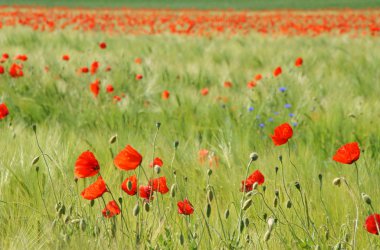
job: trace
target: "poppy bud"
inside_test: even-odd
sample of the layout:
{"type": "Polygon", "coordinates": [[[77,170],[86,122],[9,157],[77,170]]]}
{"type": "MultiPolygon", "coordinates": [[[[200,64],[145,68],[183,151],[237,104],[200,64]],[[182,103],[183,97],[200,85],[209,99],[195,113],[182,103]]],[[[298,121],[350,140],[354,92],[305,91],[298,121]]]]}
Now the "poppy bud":
{"type": "Polygon", "coordinates": [[[208,169],[207,174],[209,176],[211,176],[212,172],[212,170],[210,169],[208,169]]]}
{"type": "Polygon", "coordinates": [[[287,209],[288,208],[291,208],[292,207],[292,203],[289,199],[286,204],[287,209]]]}
{"type": "Polygon", "coordinates": [[[275,196],[278,197],[279,195],[279,190],[276,189],[275,192],[275,196]]]}
{"type": "Polygon", "coordinates": [[[146,212],[149,212],[150,211],[150,207],[149,203],[144,203],[144,208],[146,212]]]}
{"type": "Polygon", "coordinates": [[[267,218],[267,213],[264,213],[263,215],[263,219],[266,220],[267,218]]]}
{"type": "Polygon", "coordinates": [[[184,179],[185,183],[186,182],[188,181],[188,177],[185,176],[184,179]]]}
{"type": "Polygon", "coordinates": [[[109,140],[109,144],[111,144],[115,143],[117,139],[117,135],[113,135],[109,140]]]}
{"type": "Polygon", "coordinates": [[[90,207],[93,207],[95,202],[95,200],[91,200],[90,203],[90,207]]]}
{"type": "Polygon", "coordinates": [[[276,208],[278,204],[278,199],[276,196],[273,201],[273,206],[276,208]]]}
{"type": "Polygon", "coordinates": [[[242,207],[243,210],[247,210],[252,204],[252,199],[250,199],[246,201],[245,202],[242,207]]]}
{"type": "Polygon", "coordinates": [[[211,205],[209,204],[207,204],[206,209],[206,214],[207,218],[209,218],[211,214],[211,205]]]}
{"type": "Polygon", "coordinates": [[[181,233],[179,238],[181,246],[182,245],[184,244],[184,237],[182,233],[181,233]]]}
{"type": "Polygon", "coordinates": [[[207,198],[209,202],[213,202],[212,201],[214,197],[213,192],[210,190],[208,190],[207,194],[207,198]]]}
{"type": "Polygon", "coordinates": [[[366,204],[371,205],[371,200],[370,196],[364,193],[361,194],[363,200],[366,204]]]}
{"type": "Polygon", "coordinates": [[[267,222],[268,223],[268,227],[271,232],[273,228],[273,226],[275,223],[275,219],[271,217],[270,217],[267,222]]]}
{"type": "Polygon", "coordinates": [[[158,174],[161,172],[161,167],[157,165],[155,165],[154,168],[155,173],[158,174]]]}
{"type": "Polygon", "coordinates": [[[258,186],[258,182],[256,182],[252,185],[252,189],[255,190],[256,190],[258,186]]]}
{"type": "Polygon", "coordinates": [[[176,194],[176,184],[173,184],[171,187],[170,191],[171,197],[173,197],[174,198],[176,194]]]}
{"type": "Polygon", "coordinates": [[[323,178],[322,174],[319,174],[318,177],[320,181],[321,183],[322,181],[322,176],[323,178]]]}
{"type": "Polygon", "coordinates": [[[249,218],[245,218],[244,223],[245,227],[248,227],[249,225],[249,218]]]}
{"type": "Polygon", "coordinates": [[[300,183],[298,182],[299,181],[295,182],[295,186],[299,191],[301,188],[300,183]]]}
{"type": "Polygon", "coordinates": [[[254,152],[250,154],[250,157],[252,161],[256,161],[258,158],[258,154],[255,152],[254,152]]]}
{"type": "Polygon", "coordinates": [[[325,239],[328,240],[329,238],[329,230],[326,230],[325,235],[325,239]]]}
{"type": "Polygon", "coordinates": [[[35,172],[39,172],[39,166],[36,166],[35,170],[37,171],[35,172]]]}
{"type": "Polygon", "coordinates": [[[33,130],[36,134],[36,124],[33,124],[32,127],[33,130]]]}
{"type": "Polygon", "coordinates": [[[227,210],[226,208],[225,214],[224,212],[225,219],[228,219],[230,213],[228,208],[227,210]]]}
{"type": "Polygon", "coordinates": [[[258,192],[255,190],[253,190],[251,191],[247,193],[246,193],[245,197],[247,198],[252,196],[258,192]]]}
{"type": "Polygon", "coordinates": [[[79,223],[79,228],[83,231],[85,231],[86,227],[86,225],[85,220],[81,219],[79,223]]]}
{"type": "Polygon", "coordinates": [[[173,175],[176,176],[176,170],[173,170],[173,175]]]}
{"type": "Polygon", "coordinates": [[[119,197],[118,200],[121,205],[123,201],[122,197],[119,197]]]}
{"type": "Polygon", "coordinates": [[[265,193],[266,189],[266,186],[264,184],[262,187],[263,192],[265,193]]]}
{"type": "Polygon", "coordinates": [[[179,141],[175,141],[174,144],[174,148],[177,149],[179,145],[179,141]]]}
{"type": "Polygon", "coordinates": [[[264,236],[264,242],[266,242],[270,239],[271,233],[270,231],[267,231],[264,236]]]}
{"type": "Polygon", "coordinates": [[[336,186],[340,186],[341,184],[341,178],[339,177],[340,178],[336,178],[333,180],[333,184],[336,186]]]}
{"type": "Polygon", "coordinates": [[[244,229],[244,222],[241,220],[239,224],[239,227],[241,233],[244,229]]]}
{"type": "Polygon", "coordinates": [[[275,166],[275,172],[277,175],[279,168],[278,166],[275,166]]]}
{"type": "Polygon", "coordinates": [[[35,157],[32,161],[32,165],[35,165],[39,160],[39,156],[35,157]]]}
{"type": "Polygon", "coordinates": [[[76,183],[78,182],[78,178],[76,176],[74,179],[75,184],[76,183]]]}
{"type": "Polygon", "coordinates": [[[160,122],[156,122],[156,126],[158,130],[159,129],[161,125],[161,123],[160,122]]]}
{"type": "Polygon", "coordinates": [[[136,216],[139,214],[140,208],[138,203],[137,203],[134,208],[133,211],[133,215],[136,216]]]}
{"type": "Polygon", "coordinates": [[[281,163],[282,161],[282,155],[279,155],[278,158],[281,163]]]}

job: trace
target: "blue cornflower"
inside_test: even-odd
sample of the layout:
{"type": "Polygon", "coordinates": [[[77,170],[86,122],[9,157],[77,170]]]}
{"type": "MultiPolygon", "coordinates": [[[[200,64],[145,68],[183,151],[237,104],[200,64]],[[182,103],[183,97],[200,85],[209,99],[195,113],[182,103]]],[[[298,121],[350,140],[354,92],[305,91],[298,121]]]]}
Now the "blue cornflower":
{"type": "Polygon", "coordinates": [[[273,122],[273,118],[269,118],[268,120],[269,122],[273,122]]]}
{"type": "Polygon", "coordinates": [[[295,127],[299,124],[297,122],[292,122],[293,127],[295,127]]]}
{"type": "Polygon", "coordinates": [[[293,105],[289,104],[285,104],[284,106],[285,108],[289,108],[293,105]]]}
{"type": "Polygon", "coordinates": [[[290,112],[289,117],[294,117],[296,115],[292,113],[291,114],[290,112]]]}
{"type": "Polygon", "coordinates": [[[262,129],[263,127],[264,129],[265,125],[264,123],[260,123],[259,125],[262,129]]]}
{"type": "Polygon", "coordinates": [[[275,113],[274,111],[274,115],[279,115],[279,112],[276,111],[275,113]]]}
{"type": "Polygon", "coordinates": [[[254,107],[249,107],[248,110],[250,112],[252,112],[254,109],[254,107]]]}
{"type": "Polygon", "coordinates": [[[284,92],[286,91],[286,87],[281,87],[280,86],[279,91],[283,93],[284,92]]]}

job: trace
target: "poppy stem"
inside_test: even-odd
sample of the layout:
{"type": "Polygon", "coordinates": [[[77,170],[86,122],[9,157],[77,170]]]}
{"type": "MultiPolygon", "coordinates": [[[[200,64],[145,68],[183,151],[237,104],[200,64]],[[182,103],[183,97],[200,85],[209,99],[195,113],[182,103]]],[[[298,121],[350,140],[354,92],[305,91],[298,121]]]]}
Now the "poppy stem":
{"type": "Polygon", "coordinates": [[[354,250],[356,247],[356,237],[358,225],[359,210],[358,205],[353,192],[346,179],[344,178],[342,178],[348,189],[348,191],[355,205],[356,209],[356,216],[354,226],[354,231],[353,238],[352,249],[354,250]]]}
{"type": "Polygon", "coordinates": [[[361,194],[361,190],[359,180],[359,170],[356,162],[353,164],[355,165],[356,173],[356,180],[359,192],[359,194],[361,194]]]}

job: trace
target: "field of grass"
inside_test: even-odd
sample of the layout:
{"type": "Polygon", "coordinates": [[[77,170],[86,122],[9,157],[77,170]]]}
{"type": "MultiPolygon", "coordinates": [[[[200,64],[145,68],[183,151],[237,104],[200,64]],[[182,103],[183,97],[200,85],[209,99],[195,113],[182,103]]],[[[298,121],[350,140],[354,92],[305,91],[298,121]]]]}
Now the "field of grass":
{"type": "Polygon", "coordinates": [[[363,8],[380,7],[380,2],[375,0],[292,0],[272,0],[268,1],[262,0],[213,0],[209,1],[195,0],[191,1],[185,0],[143,0],[139,1],[133,0],[56,0],[52,1],[48,0],[37,0],[33,1],[29,0],[0,0],[0,5],[38,5],[53,6],[84,7],[121,7],[144,8],[187,8],[210,9],[221,9],[225,8],[258,10],[267,9],[276,9],[280,8],[291,9],[310,9],[333,8],[363,8]]]}
{"type": "MultiPolygon", "coordinates": [[[[350,249],[354,243],[357,249],[375,249],[380,247],[380,239],[363,229],[365,218],[374,211],[360,199],[361,192],[371,195],[373,208],[379,213],[379,199],[380,101],[379,38],[364,37],[352,39],[347,36],[293,37],[264,37],[257,35],[228,37],[220,36],[208,38],[164,35],[150,36],[106,36],[100,33],[61,32],[39,33],[23,28],[5,28],[0,31],[0,53],[27,54],[29,59],[24,64],[24,78],[11,78],[8,74],[0,75],[0,101],[7,104],[11,115],[0,121],[0,249],[180,249],[183,235],[183,249],[318,249],[332,249],[350,249]],[[148,213],[140,198],[127,196],[120,188],[122,181],[134,172],[121,171],[113,165],[113,157],[129,143],[143,155],[142,165],[147,173],[146,177],[140,172],[140,184],[146,184],[151,176],[157,176],[148,166],[155,155],[165,161],[160,176],[166,176],[169,188],[177,182],[177,196],[156,194],[148,213]],[[79,194],[94,178],[74,180],[74,165],[79,155],[86,150],[92,151],[100,163],[101,173],[116,200],[122,197],[122,215],[107,219],[102,216],[103,201],[98,198],[93,206],[79,194]],[[258,168],[265,175],[265,182],[252,197],[253,205],[243,213],[244,229],[240,232],[238,222],[242,194],[239,190],[252,152],[257,152],[260,158],[249,167],[249,174],[258,168]],[[362,153],[357,163],[359,180],[358,188],[355,166],[336,163],[331,158],[340,146],[351,141],[359,142],[362,153]],[[276,147],[269,136],[275,127],[287,121],[294,126],[294,134],[288,144],[276,147]],[[199,163],[198,152],[202,149],[213,151],[218,160],[217,166],[213,157],[212,175],[208,177],[209,163],[199,163]],[[188,217],[177,214],[177,202],[188,197],[195,209],[194,214],[188,217]],[[102,68],[96,75],[77,74],[78,67],[90,65],[96,59],[102,68]],[[97,99],[93,97],[88,85],[96,79],[101,80],[101,91],[97,99]],[[205,210],[207,190],[213,190],[214,196],[209,219],[205,210]],[[264,241],[269,216],[277,219],[269,241],[264,241]],[[252,89],[248,89],[246,85],[259,72],[265,77],[252,89]],[[338,177],[344,177],[349,185],[333,186],[332,181],[338,177]],[[283,72],[277,79],[272,77],[273,69],[282,66],[283,72]],[[296,69],[293,61],[298,57],[303,57],[304,65],[296,69]],[[111,100],[115,93],[126,96],[117,104],[111,100]],[[114,94],[105,93],[107,83],[115,86],[114,94]],[[165,90],[170,90],[170,98],[164,101],[160,94],[165,90]],[[56,212],[57,203],[65,205],[65,212],[56,212]],[[98,42],[107,42],[107,50],[99,49],[98,42]],[[140,213],[135,217],[132,210],[140,203],[140,213]],[[71,55],[69,63],[61,59],[63,54],[71,55]],[[210,90],[205,97],[199,93],[204,87],[210,90]],[[222,87],[225,81],[233,82],[232,88],[222,87]],[[108,141],[115,134],[118,138],[113,145],[108,141]],[[135,74],[143,74],[143,80],[135,80],[135,74]],[[109,73],[102,70],[108,65],[113,68],[109,73]],[[33,166],[31,161],[38,156],[40,160],[33,166]],[[142,58],[142,64],[135,64],[135,58],[142,58]],[[32,126],[36,125],[38,144],[32,126]],[[359,212],[355,230],[356,206],[359,212]],[[295,186],[296,180],[301,185],[300,191],[295,186]],[[173,146],[175,141],[179,142],[178,150],[173,146]],[[225,219],[226,209],[231,214],[225,219]],[[157,131],[157,121],[162,126],[157,131]],[[292,207],[286,208],[291,199],[292,207]],[[285,86],[286,92],[278,91],[285,86]]],[[[114,198],[107,192],[104,196],[106,202],[114,198]]]]}

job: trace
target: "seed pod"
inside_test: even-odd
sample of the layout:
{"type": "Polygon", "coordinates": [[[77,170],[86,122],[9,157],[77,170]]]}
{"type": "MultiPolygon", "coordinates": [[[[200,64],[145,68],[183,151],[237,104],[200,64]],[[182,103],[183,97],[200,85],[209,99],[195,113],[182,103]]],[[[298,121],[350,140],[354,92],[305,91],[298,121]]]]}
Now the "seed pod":
{"type": "Polygon", "coordinates": [[[206,206],[206,214],[207,218],[209,218],[211,214],[211,206],[212,205],[208,204],[206,206]]]}
{"type": "Polygon", "coordinates": [[[278,204],[278,199],[276,196],[273,201],[273,206],[276,208],[278,204]]]}
{"type": "Polygon", "coordinates": [[[36,134],[36,128],[37,130],[36,124],[33,124],[32,127],[33,130],[36,134]]]}
{"type": "Polygon", "coordinates": [[[297,182],[299,181],[295,182],[295,187],[299,190],[301,190],[301,186],[299,182],[297,182]]]}
{"type": "Polygon", "coordinates": [[[157,165],[155,165],[154,168],[154,170],[156,174],[160,174],[161,170],[161,167],[157,165]]]}
{"type": "Polygon", "coordinates": [[[119,197],[118,200],[121,205],[123,202],[123,201],[122,197],[119,197]]]}
{"type": "Polygon", "coordinates": [[[35,157],[32,161],[32,166],[36,164],[39,160],[39,156],[35,157]]]}
{"type": "Polygon", "coordinates": [[[366,204],[371,205],[371,200],[370,196],[364,193],[361,194],[363,200],[366,204]]]}
{"type": "Polygon", "coordinates": [[[144,208],[146,212],[149,212],[150,211],[150,207],[149,203],[144,203],[144,208]]]}
{"type": "Polygon", "coordinates": [[[278,197],[279,197],[279,190],[276,189],[275,192],[275,196],[278,197]]]}
{"type": "Polygon", "coordinates": [[[182,233],[181,233],[179,237],[180,243],[182,246],[184,243],[184,237],[182,233]]]}
{"type": "Polygon", "coordinates": [[[279,155],[278,158],[281,163],[282,161],[282,155],[279,155]]]}
{"type": "Polygon", "coordinates": [[[267,213],[264,213],[263,215],[263,219],[266,220],[267,218],[267,213]]]}
{"type": "Polygon", "coordinates": [[[161,123],[160,122],[156,122],[156,127],[159,129],[161,127],[161,123]]]}
{"type": "MultiPolygon", "coordinates": [[[[322,174],[320,173],[318,176],[320,182],[322,182],[322,178],[323,178],[322,174]]],[[[318,245],[317,244],[317,246],[318,246],[318,245]]]]}
{"type": "Polygon", "coordinates": [[[244,223],[245,227],[248,227],[250,222],[249,219],[250,218],[245,218],[244,223]]]}
{"type": "Polygon", "coordinates": [[[174,148],[177,149],[179,145],[179,141],[175,141],[174,144],[174,148]]]}
{"type": "Polygon", "coordinates": [[[213,198],[214,198],[213,191],[209,189],[207,193],[207,198],[209,202],[212,202],[213,198]]]}
{"type": "Polygon", "coordinates": [[[173,184],[171,187],[170,191],[171,197],[173,197],[174,198],[176,194],[176,184],[173,184]]]}
{"type": "Polygon", "coordinates": [[[176,176],[176,170],[174,168],[173,173],[173,175],[176,176]]]}
{"type": "Polygon", "coordinates": [[[252,161],[256,161],[258,158],[259,157],[257,153],[255,152],[254,152],[250,154],[250,157],[252,161]]]}
{"type": "Polygon", "coordinates": [[[271,233],[270,231],[267,231],[264,236],[264,242],[266,242],[270,239],[271,233]]]}
{"type": "Polygon", "coordinates": [[[133,215],[136,216],[139,214],[140,208],[139,204],[137,203],[134,208],[133,211],[133,215]]]}
{"type": "Polygon", "coordinates": [[[86,227],[86,224],[84,219],[81,219],[79,223],[79,227],[81,231],[85,231],[86,227]]]}
{"type": "Polygon", "coordinates": [[[247,210],[252,204],[252,199],[248,199],[250,200],[245,201],[242,207],[243,210],[247,210]]]}
{"type": "Polygon", "coordinates": [[[333,181],[333,184],[336,186],[340,186],[341,184],[341,179],[339,176],[337,179],[336,177],[333,181]]]}
{"type": "Polygon", "coordinates": [[[292,203],[289,199],[286,204],[287,209],[288,208],[291,208],[292,207],[292,203]]]}
{"type": "Polygon", "coordinates": [[[226,208],[225,214],[224,212],[225,219],[228,219],[230,213],[228,208],[227,210],[226,208]]]}
{"type": "Polygon", "coordinates": [[[207,170],[207,175],[210,176],[212,175],[212,170],[210,169],[207,170]]]}
{"type": "Polygon", "coordinates": [[[109,140],[109,144],[114,144],[115,143],[117,139],[117,135],[113,135],[109,140]]]}
{"type": "Polygon", "coordinates": [[[277,175],[279,168],[278,166],[275,166],[275,172],[277,175]]]}

